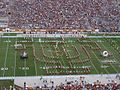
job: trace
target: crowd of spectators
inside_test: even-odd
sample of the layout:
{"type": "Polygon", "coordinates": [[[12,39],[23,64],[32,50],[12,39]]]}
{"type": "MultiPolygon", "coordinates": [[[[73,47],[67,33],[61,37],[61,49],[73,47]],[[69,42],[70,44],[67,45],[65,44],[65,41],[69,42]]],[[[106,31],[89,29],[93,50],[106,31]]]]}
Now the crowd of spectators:
{"type": "Polygon", "coordinates": [[[7,12],[9,4],[8,0],[0,0],[0,17],[7,17],[7,12]]]}
{"type": "Polygon", "coordinates": [[[96,82],[92,83],[92,84],[87,82],[84,80],[79,83],[78,83],[77,79],[75,82],[71,81],[72,82],[68,82],[65,84],[61,83],[61,84],[54,87],[53,84],[54,86],[54,81],[51,87],[47,87],[47,86],[39,88],[38,86],[35,90],[120,90],[120,84],[115,82],[113,79],[112,81],[105,84],[101,83],[98,79],[96,82]]]}
{"type": "MultiPolygon", "coordinates": [[[[80,79],[79,80],[71,81],[65,83],[61,83],[61,84],[54,87],[54,82],[52,82],[52,86],[50,87],[48,87],[50,88],[46,90],[120,90],[120,83],[116,83],[116,81],[112,80],[108,80],[108,83],[102,83],[101,81],[97,80],[93,83],[87,82],[85,79],[85,77],[80,77],[80,79]]],[[[45,90],[42,88],[47,88],[47,86],[44,86],[46,87],[43,87],[40,89],[37,90],[45,90]]]]}
{"type": "MultiPolygon", "coordinates": [[[[32,28],[51,29],[65,29],[63,28],[72,29],[94,29],[99,28],[100,30],[107,31],[114,31],[119,30],[120,32],[120,1],[118,0],[9,0],[9,2],[13,4],[8,7],[10,12],[7,12],[7,14],[9,18],[9,25],[10,27],[23,28],[32,28]]],[[[4,15],[4,13],[2,9],[7,7],[8,6],[8,2],[6,3],[7,0],[1,0],[0,3],[0,16],[4,15]]]]}
{"type": "Polygon", "coordinates": [[[58,86],[55,87],[55,89],[49,89],[52,90],[120,90],[120,84],[114,83],[115,82],[104,84],[103,84],[99,81],[98,81],[93,84],[88,83],[84,82],[83,82],[79,84],[78,83],[74,84],[70,83],[72,84],[68,84],[66,85],[62,84],[58,86]]]}
{"type": "Polygon", "coordinates": [[[10,26],[14,27],[23,28],[33,28],[37,27],[45,29],[62,29],[66,28],[71,29],[93,29],[98,28],[101,30],[109,31],[118,30],[120,29],[120,1],[118,0],[15,0],[14,4],[11,9],[11,11],[10,26]]]}
{"type": "MultiPolygon", "coordinates": [[[[97,80],[93,83],[87,82],[85,78],[86,77],[80,77],[80,79],[71,81],[67,81],[66,79],[65,83],[63,80],[63,83],[62,81],[60,85],[56,85],[56,87],[54,81],[49,81],[52,83],[51,86],[48,86],[47,82],[48,84],[47,80],[43,81],[44,85],[41,87],[39,87],[39,86],[33,89],[34,90],[34,89],[37,90],[120,90],[120,83],[116,83],[116,81],[112,80],[108,80],[108,82],[104,83],[99,80],[97,80]]],[[[27,86],[23,87],[27,89],[25,90],[30,90],[27,88],[25,87],[27,86]]],[[[120,77],[119,75],[119,79],[120,81],[120,77]]]]}

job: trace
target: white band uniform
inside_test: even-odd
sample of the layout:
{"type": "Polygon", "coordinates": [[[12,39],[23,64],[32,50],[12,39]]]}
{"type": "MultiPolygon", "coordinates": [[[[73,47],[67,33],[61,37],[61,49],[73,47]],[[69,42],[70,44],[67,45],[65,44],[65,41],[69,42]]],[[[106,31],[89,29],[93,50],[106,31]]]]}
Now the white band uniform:
{"type": "Polygon", "coordinates": [[[104,57],[107,57],[109,55],[108,51],[103,51],[103,53],[102,53],[104,57]]]}

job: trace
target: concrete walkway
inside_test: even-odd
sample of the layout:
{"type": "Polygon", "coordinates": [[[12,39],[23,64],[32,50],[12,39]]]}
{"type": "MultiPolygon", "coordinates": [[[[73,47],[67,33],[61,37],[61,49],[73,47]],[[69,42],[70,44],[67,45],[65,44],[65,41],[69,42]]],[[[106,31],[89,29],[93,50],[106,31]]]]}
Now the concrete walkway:
{"type": "Polygon", "coordinates": [[[40,86],[38,87],[44,86],[44,84],[47,84],[48,88],[50,86],[51,88],[52,84],[51,81],[55,82],[54,83],[54,86],[59,85],[62,83],[65,84],[68,82],[73,81],[74,84],[76,81],[79,83],[82,81],[86,81],[87,83],[91,83],[91,84],[97,81],[98,80],[102,82],[100,83],[104,83],[103,84],[112,82],[114,79],[114,83],[115,82],[120,84],[120,80],[118,79],[116,79],[116,74],[108,74],[110,75],[105,74],[103,75],[73,75],[59,76],[43,76],[29,77],[16,77],[14,82],[15,84],[20,86],[22,87],[24,86],[24,82],[26,82],[28,86],[33,87],[40,86]],[[44,81],[48,81],[45,83],[44,82],[44,81]],[[82,78],[82,79],[80,78],[81,76],[82,78]],[[84,76],[84,80],[83,78],[84,76]]]}
{"type": "MultiPolygon", "coordinates": [[[[70,37],[76,38],[74,37],[80,38],[84,35],[82,34],[47,34],[40,33],[36,34],[17,34],[17,36],[0,36],[0,38],[17,38],[15,37],[20,38],[25,37],[38,38],[42,38],[46,37],[51,38],[58,38],[62,37],[67,38],[72,38],[70,37]]],[[[86,35],[83,37],[88,38],[120,38],[120,36],[86,36],[86,35]]]]}

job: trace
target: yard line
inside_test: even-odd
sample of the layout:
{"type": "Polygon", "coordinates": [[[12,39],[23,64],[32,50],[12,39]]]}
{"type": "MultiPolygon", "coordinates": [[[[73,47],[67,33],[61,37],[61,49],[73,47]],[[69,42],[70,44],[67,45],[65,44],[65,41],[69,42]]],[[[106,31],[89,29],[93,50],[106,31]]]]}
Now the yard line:
{"type": "MultiPolygon", "coordinates": [[[[65,63],[62,56],[60,54],[60,57],[64,65],[64,67],[65,67],[65,63]]],[[[66,71],[67,73],[67,68],[65,68],[66,71]]],[[[58,48],[60,51],[59,45],[58,48]]]]}
{"type": "MultiPolygon", "coordinates": [[[[79,53],[79,58],[81,62],[83,61],[80,56],[80,54],[77,47],[74,45],[73,45],[77,50],[78,55],[79,53]]],[[[84,66],[84,63],[81,64],[84,66]]],[[[72,42],[70,42],[71,44],[72,46],[72,42]]]]}
{"type": "Polygon", "coordinates": [[[35,57],[34,60],[35,67],[36,77],[38,75],[37,68],[35,60],[35,57]]]}
{"type": "MultiPolygon", "coordinates": [[[[51,53],[52,57],[54,57],[52,51],[51,53]]],[[[57,68],[56,71],[58,72],[57,68]]],[[[50,49],[50,44],[49,47],[50,49]]],[[[54,61],[53,58],[52,60],[54,61]]]]}
{"type": "Polygon", "coordinates": [[[14,77],[15,77],[16,65],[16,60],[17,56],[16,58],[17,55],[17,51],[15,51],[15,61],[14,72],[14,77]]]}
{"type": "MultiPolygon", "coordinates": [[[[51,53],[50,53],[52,57],[53,57],[52,51],[51,53]]],[[[49,44],[48,47],[49,45],[49,50],[51,48],[49,44]]],[[[56,70],[55,68],[56,72],[58,72],[57,68],[56,70]]],[[[55,61],[53,59],[51,60],[55,61]]],[[[44,58],[44,60],[45,60],[45,59],[44,58]]]]}
{"type": "MultiPolygon", "coordinates": [[[[44,56],[43,59],[45,63],[45,70],[47,70],[46,67],[47,67],[44,56]]],[[[48,72],[49,74],[49,71],[48,72]]]]}
{"type": "MultiPolygon", "coordinates": [[[[62,56],[59,57],[61,58],[65,68],[66,65],[65,63],[62,56]]],[[[62,41],[65,42],[64,37],[62,37],[62,41]]],[[[66,70],[66,75],[68,73],[67,70],[68,72],[67,68],[64,69],[66,70]]],[[[61,51],[59,47],[57,48],[61,51]]],[[[64,45],[63,43],[63,45],[62,48],[64,45]]]]}
{"type": "MultiPolygon", "coordinates": [[[[71,62],[70,62],[71,66],[70,68],[73,68],[74,64],[73,66],[71,62]]],[[[69,52],[68,51],[69,58],[71,56],[69,52]]],[[[75,69],[74,69],[75,71],[77,70],[75,69]]],[[[71,61],[71,59],[69,60],[71,61]]],[[[73,73],[73,70],[72,71],[73,73]]]]}
{"type": "Polygon", "coordinates": [[[27,60],[26,58],[24,62],[24,66],[25,70],[24,68],[25,72],[25,76],[27,76],[26,65],[26,60],[27,60]]]}
{"type": "MultiPolygon", "coordinates": [[[[7,43],[6,51],[5,58],[4,67],[3,76],[4,78],[5,73],[6,63],[8,52],[9,47],[8,49],[9,45],[9,43],[8,41],[7,43]]],[[[9,37],[8,40],[9,41],[9,37]]]]}
{"type": "MultiPolygon", "coordinates": [[[[118,73],[117,69],[111,64],[110,64],[117,73],[118,73]]],[[[101,42],[102,46],[107,50],[109,49],[106,49],[106,46],[101,42]]],[[[112,56],[118,61],[115,57],[114,55],[112,56]]],[[[106,41],[107,37],[106,39],[104,37],[105,42],[106,41]]],[[[111,38],[110,37],[110,39],[111,39],[111,38]]],[[[116,42],[116,44],[117,44],[117,43],[116,42]]],[[[112,46],[111,45],[111,47],[112,47],[112,46]]],[[[113,48],[113,50],[114,50],[114,49],[113,48]]],[[[113,53],[114,53],[114,52],[113,51],[113,53]]]]}
{"type": "MultiPolygon", "coordinates": [[[[83,61],[83,59],[81,59],[80,54],[76,46],[74,44],[74,46],[77,50],[78,55],[79,53],[79,58],[82,63],[83,61]]],[[[85,66],[83,62],[82,64],[84,66],[85,66]]]]}
{"type": "MultiPolygon", "coordinates": [[[[99,59],[98,57],[92,49],[92,51],[98,61],[98,63],[99,61],[101,65],[103,65],[99,59]]],[[[107,69],[103,69],[109,74],[110,74],[107,69]]],[[[89,44],[89,46],[90,46],[90,45],[89,44]]]]}
{"type": "Polygon", "coordinates": [[[91,63],[95,70],[96,70],[97,74],[99,74],[99,72],[91,60],[90,61],[91,63]]]}
{"type": "MultiPolygon", "coordinates": [[[[119,52],[117,51],[111,46],[112,47],[112,51],[113,50],[117,53],[119,52]]],[[[119,63],[120,65],[120,61],[118,60],[119,58],[117,56],[117,60],[119,63]]],[[[117,46],[119,46],[118,43],[115,42],[117,46]]],[[[117,42],[119,42],[118,39],[117,42]]],[[[115,53],[114,52],[114,54],[115,54],[115,53]]]]}
{"type": "MultiPolygon", "coordinates": [[[[92,62],[90,58],[90,62],[94,68],[97,73],[98,75],[99,73],[99,72],[95,66],[92,62]]],[[[89,44],[88,43],[88,45],[89,45],[89,44]]]]}
{"type": "MultiPolygon", "coordinates": [[[[66,51],[69,57],[71,56],[69,52],[68,53],[67,49],[66,47],[66,51]]],[[[65,45],[63,45],[63,46],[65,50],[65,45]]],[[[69,68],[71,68],[75,65],[73,64],[74,65],[69,68]]],[[[75,69],[74,69],[75,71],[77,70],[75,69]]],[[[71,62],[71,59],[70,60],[71,62]]],[[[72,72],[73,72],[73,71],[72,70],[72,72]]]]}
{"type": "MultiPolygon", "coordinates": [[[[98,57],[95,53],[96,52],[92,51],[98,61],[98,63],[99,61],[101,65],[103,65],[100,61],[98,57]]],[[[109,74],[110,74],[106,68],[105,71],[109,74]]]]}
{"type": "MultiPolygon", "coordinates": [[[[67,52],[70,58],[70,56],[71,56],[69,52],[67,51],[67,52]]],[[[71,66],[72,69],[73,66],[75,65],[71,66]]],[[[74,69],[75,71],[77,70],[75,69],[74,69]]],[[[72,41],[71,44],[72,46],[72,41]]],[[[65,48],[65,44],[64,47],[65,48]]],[[[67,47],[66,49],[67,50],[67,47]]],[[[82,64],[83,66],[83,63],[82,64]]],[[[73,71],[72,70],[72,72],[73,72],[73,71]]]]}
{"type": "MultiPolygon", "coordinates": [[[[118,42],[120,42],[118,38],[116,41],[118,41],[116,42],[115,43],[119,48],[119,44],[117,43],[118,42]]],[[[117,54],[119,52],[117,51],[116,50],[112,48],[117,54]]],[[[119,58],[117,56],[117,60],[120,65],[120,61],[118,60],[119,58]]],[[[118,35],[116,34],[115,34],[116,36],[118,35]]],[[[111,38],[110,38],[111,40],[113,39],[111,38]]],[[[115,54],[114,51],[113,53],[115,54]]]]}
{"type": "MultiPolygon", "coordinates": [[[[47,67],[44,56],[43,55],[43,59],[45,64],[45,68],[47,71],[46,67],[47,67]]],[[[43,51],[43,46],[40,41],[39,43],[43,51]]],[[[40,38],[39,37],[39,39],[40,39],[40,38]]],[[[49,72],[48,71],[48,73],[49,73],[49,72]]]]}
{"type": "MultiPolygon", "coordinates": [[[[47,71],[46,67],[48,67],[46,65],[45,58],[43,57],[45,64],[45,68],[47,71]]],[[[41,43],[40,41],[40,45],[43,49],[43,47],[41,43]]],[[[49,73],[49,72],[48,71],[48,73],[49,73]]]]}
{"type": "MultiPolygon", "coordinates": [[[[110,64],[117,73],[118,73],[117,69],[111,64],[110,64]]],[[[102,43],[101,43],[103,47],[107,50],[105,45],[102,43]]],[[[114,56],[114,55],[112,56],[116,59],[114,56]]],[[[108,51],[109,51],[109,50],[108,49],[108,51]]]]}
{"type": "MultiPolygon", "coordinates": [[[[55,45],[54,47],[55,51],[60,50],[57,48],[55,48],[55,45]]],[[[59,61],[61,66],[63,66],[61,62],[60,63],[60,59],[59,61]]],[[[59,57],[60,57],[60,56],[59,55],[59,57]]]]}
{"type": "MultiPolygon", "coordinates": [[[[38,75],[37,68],[35,60],[35,57],[34,59],[34,63],[35,67],[36,77],[38,75]]],[[[34,48],[35,50],[34,42],[32,45],[34,48]]],[[[33,43],[34,41],[34,39],[32,38],[33,43]]]]}
{"type": "MultiPolygon", "coordinates": [[[[15,77],[16,65],[17,53],[16,49],[15,51],[15,61],[14,72],[14,77],[15,77]]],[[[17,41],[17,37],[16,40],[14,41],[17,41]]]]}

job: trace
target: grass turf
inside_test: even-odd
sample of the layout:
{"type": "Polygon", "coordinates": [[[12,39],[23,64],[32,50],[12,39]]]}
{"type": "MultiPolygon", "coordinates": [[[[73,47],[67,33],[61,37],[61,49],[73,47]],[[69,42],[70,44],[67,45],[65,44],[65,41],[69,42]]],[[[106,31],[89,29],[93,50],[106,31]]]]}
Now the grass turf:
{"type": "Polygon", "coordinates": [[[10,88],[10,86],[14,86],[14,80],[0,80],[0,89],[3,90],[6,88],[10,88]]]}
{"type": "Polygon", "coordinates": [[[100,38],[102,39],[94,38],[32,38],[34,39],[28,38],[13,38],[15,39],[9,38],[0,38],[0,51],[1,49],[0,56],[0,75],[1,77],[14,76],[31,76],[50,75],[62,75],[75,74],[73,75],[82,74],[107,74],[120,73],[120,62],[119,57],[120,59],[119,49],[120,41],[119,39],[107,38],[100,38]],[[28,54],[28,59],[24,60],[20,59],[20,53],[25,50],[28,54]],[[26,48],[22,49],[15,50],[14,45],[17,41],[18,44],[21,44],[26,48]],[[107,57],[103,57],[101,56],[101,52],[106,50],[111,53],[111,56],[107,57]],[[111,61],[111,62],[109,62],[107,61],[111,61]],[[112,62],[112,61],[116,61],[114,62],[112,62]]]}

